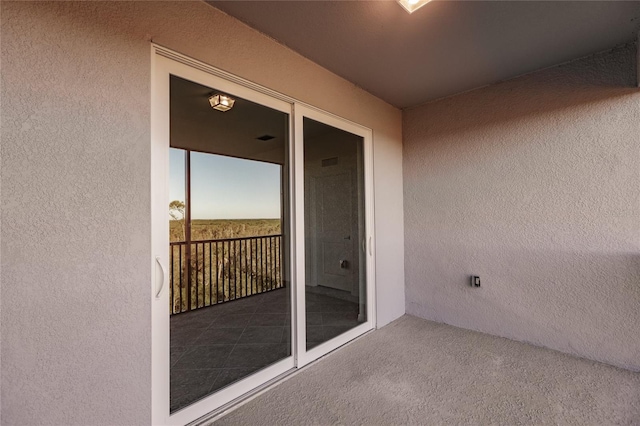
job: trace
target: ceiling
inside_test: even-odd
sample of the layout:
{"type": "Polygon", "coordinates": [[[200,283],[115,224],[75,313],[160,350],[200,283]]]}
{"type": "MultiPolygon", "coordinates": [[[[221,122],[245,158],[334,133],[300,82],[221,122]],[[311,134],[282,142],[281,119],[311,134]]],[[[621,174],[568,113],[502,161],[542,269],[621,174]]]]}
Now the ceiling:
{"type": "Polygon", "coordinates": [[[607,49],[636,39],[640,24],[640,1],[434,1],[410,15],[394,1],[207,1],[212,5],[282,43],[306,57],[397,107],[406,108],[490,84],[607,49]]]}
{"type": "Polygon", "coordinates": [[[208,97],[220,91],[171,75],[170,84],[170,138],[172,147],[280,164],[284,164],[288,138],[288,114],[281,112],[235,96],[235,106],[227,112],[216,111],[209,105],[208,97]],[[271,136],[270,140],[259,140],[263,136],[271,136]]]}
{"type": "MultiPolygon", "coordinates": [[[[231,110],[224,112],[214,110],[209,103],[209,97],[216,93],[227,93],[175,76],[170,77],[170,131],[171,147],[278,164],[285,164],[289,137],[289,115],[284,113],[239,97],[231,93],[236,102],[231,110]],[[267,140],[258,139],[268,136],[267,140]]],[[[304,123],[305,159],[308,147],[312,157],[320,158],[327,155],[347,155],[351,148],[346,147],[345,140],[358,141],[362,138],[305,117],[304,123]],[[333,141],[339,141],[342,146],[326,145],[333,141]],[[314,142],[322,137],[321,145],[314,142]]]]}

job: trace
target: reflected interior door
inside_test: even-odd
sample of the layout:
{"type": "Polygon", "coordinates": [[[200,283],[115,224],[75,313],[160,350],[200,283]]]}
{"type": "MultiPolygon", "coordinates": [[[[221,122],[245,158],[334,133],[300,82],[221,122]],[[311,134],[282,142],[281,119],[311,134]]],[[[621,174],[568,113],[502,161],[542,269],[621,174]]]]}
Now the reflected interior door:
{"type": "Polygon", "coordinates": [[[310,206],[310,228],[315,230],[315,238],[311,239],[315,247],[309,248],[314,252],[312,271],[315,275],[316,285],[332,288],[348,292],[353,292],[357,277],[353,267],[358,264],[357,259],[357,209],[353,208],[354,202],[353,197],[355,192],[352,183],[355,177],[352,158],[344,156],[322,161],[320,167],[313,171],[309,170],[310,176],[309,200],[310,206]]]}
{"type": "Polygon", "coordinates": [[[366,224],[363,150],[364,138],[360,136],[315,120],[305,117],[303,121],[304,128],[305,236],[305,287],[306,349],[311,349],[362,324],[367,320],[366,309],[367,285],[365,239],[366,224]]]}

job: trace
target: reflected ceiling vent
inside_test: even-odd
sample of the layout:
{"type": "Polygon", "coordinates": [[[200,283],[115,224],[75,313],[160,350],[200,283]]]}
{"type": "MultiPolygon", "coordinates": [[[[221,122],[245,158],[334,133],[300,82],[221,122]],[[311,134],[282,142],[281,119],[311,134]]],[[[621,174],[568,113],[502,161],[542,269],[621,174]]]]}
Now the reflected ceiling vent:
{"type": "Polygon", "coordinates": [[[338,164],[338,157],[332,157],[334,158],[323,159],[322,162],[322,167],[334,166],[338,164]]]}
{"type": "Polygon", "coordinates": [[[255,139],[263,141],[268,141],[273,139],[276,137],[271,135],[266,134],[261,136],[260,136],[255,139]]]}
{"type": "Polygon", "coordinates": [[[407,12],[411,14],[412,13],[423,6],[430,2],[432,0],[396,0],[407,12]]]}

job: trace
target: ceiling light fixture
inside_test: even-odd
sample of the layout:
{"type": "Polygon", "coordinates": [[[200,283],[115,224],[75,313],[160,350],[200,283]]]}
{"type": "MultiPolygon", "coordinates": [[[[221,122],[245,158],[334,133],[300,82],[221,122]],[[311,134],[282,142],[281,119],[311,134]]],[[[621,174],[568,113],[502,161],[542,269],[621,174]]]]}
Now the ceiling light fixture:
{"type": "Polygon", "coordinates": [[[398,3],[410,14],[430,2],[432,0],[397,0],[398,3]]]}
{"type": "Polygon", "coordinates": [[[211,106],[211,107],[219,111],[225,112],[229,110],[234,106],[235,100],[231,97],[227,95],[223,94],[216,94],[208,98],[211,106]]]}

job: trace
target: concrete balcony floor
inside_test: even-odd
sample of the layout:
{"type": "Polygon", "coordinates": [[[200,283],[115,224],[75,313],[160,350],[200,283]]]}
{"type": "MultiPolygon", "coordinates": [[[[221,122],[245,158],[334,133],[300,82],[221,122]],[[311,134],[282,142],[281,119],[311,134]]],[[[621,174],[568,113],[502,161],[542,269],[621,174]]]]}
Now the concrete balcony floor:
{"type": "Polygon", "coordinates": [[[324,358],[215,422],[216,425],[264,425],[349,424],[378,425],[421,424],[430,425],[453,424],[477,425],[492,424],[515,425],[559,424],[602,425],[640,425],[640,374],[515,341],[435,323],[405,315],[390,325],[368,334],[324,358]]]}
{"type": "MultiPolygon", "coordinates": [[[[291,351],[291,323],[289,293],[286,288],[172,316],[170,321],[171,363],[170,405],[172,413],[226,386],[290,355],[291,351]]],[[[338,299],[339,293],[320,294],[307,292],[306,298],[307,312],[307,346],[312,347],[340,334],[357,325],[358,307],[348,296],[338,299]]]]}

